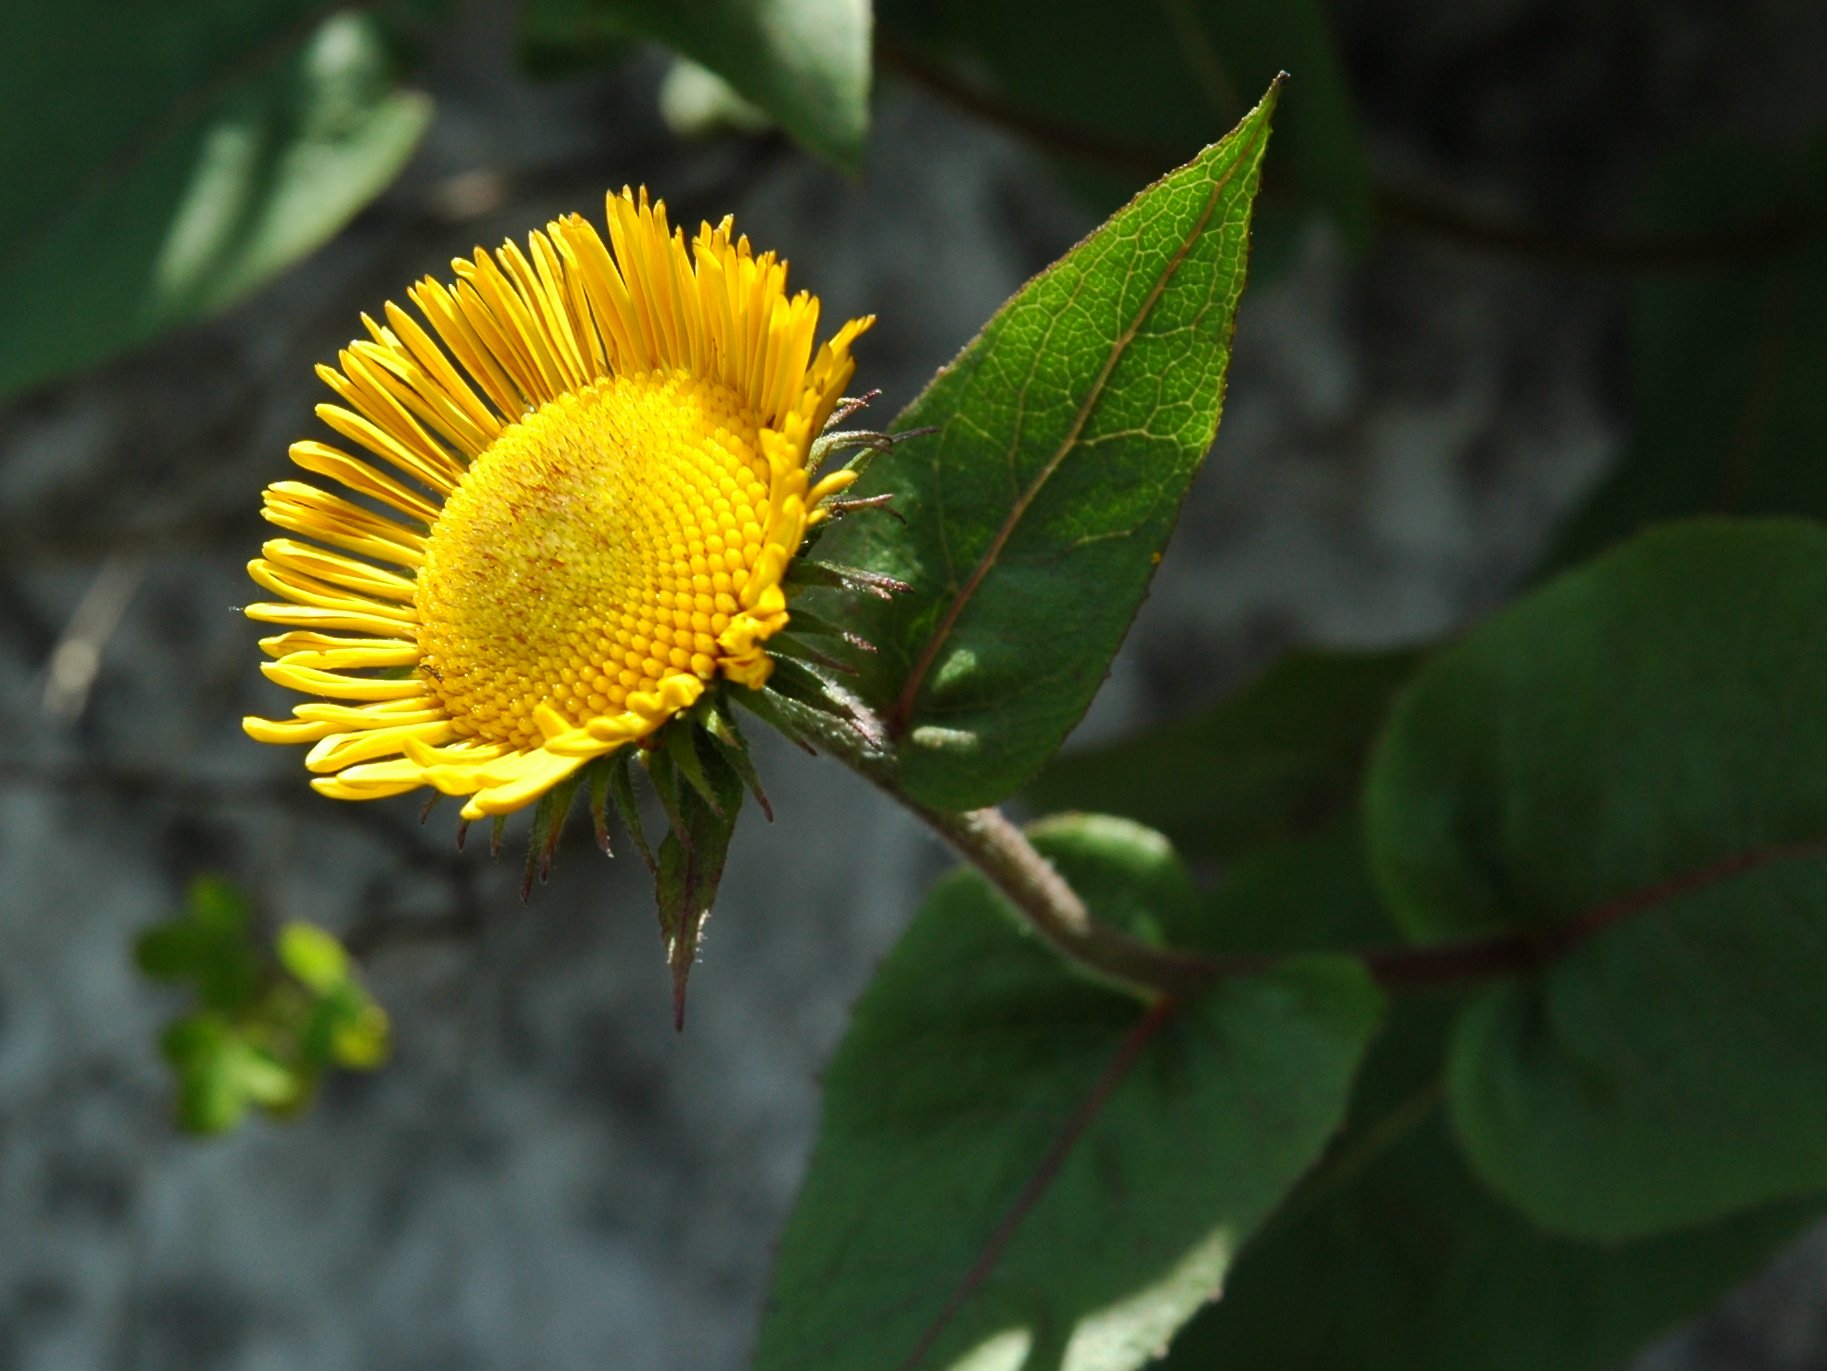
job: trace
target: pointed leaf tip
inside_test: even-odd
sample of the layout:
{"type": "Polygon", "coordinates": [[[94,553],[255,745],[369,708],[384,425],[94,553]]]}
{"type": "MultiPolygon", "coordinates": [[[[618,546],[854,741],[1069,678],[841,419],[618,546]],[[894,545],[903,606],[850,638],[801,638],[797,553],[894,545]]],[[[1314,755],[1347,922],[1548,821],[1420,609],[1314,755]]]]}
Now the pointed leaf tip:
{"type": "Polygon", "coordinates": [[[892,495],[906,526],[875,519],[845,520],[829,530],[820,561],[907,586],[890,600],[807,586],[808,607],[876,644],[876,655],[853,654],[864,718],[882,720],[886,732],[870,744],[892,752],[898,786],[921,803],[949,810],[997,803],[1033,776],[1083,715],[1142,600],[1187,488],[1210,448],[1219,423],[1235,312],[1244,285],[1252,213],[1279,83],[1229,134],[1138,195],[1081,244],[1019,291],[893,425],[896,429],[937,427],[894,460],[876,463],[854,488],[859,500],[892,495]]]}

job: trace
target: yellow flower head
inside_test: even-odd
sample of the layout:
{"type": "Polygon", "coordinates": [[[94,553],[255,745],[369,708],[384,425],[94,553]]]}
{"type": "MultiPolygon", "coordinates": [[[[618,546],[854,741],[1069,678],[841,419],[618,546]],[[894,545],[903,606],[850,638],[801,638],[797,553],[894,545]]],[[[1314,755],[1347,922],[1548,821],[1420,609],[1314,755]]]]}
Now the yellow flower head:
{"type": "Polygon", "coordinates": [[[247,607],[249,618],[286,627],[263,641],[268,678],[312,697],[287,720],[245,719],[257,741],[313,744],[305,761],[318,791],[340,799],[376,799],[424,786],[467,798],[465,818],[503,814],[526,805],[590,760],[644,737],[696,701],[719,676],[758,689],[772,670],[764,645],[789,619],[781,579],[807,532],[854,474],[841,469],[819,480],[809,466],[812,446],[854,370],[850,344],[873,320],[852,320],[814,352],[820,304],[806,293],[786,294],[787,263],[732,236],[731,221],[703,226],[689,246],[658,203],[625,190],[608,198],[609,246],[585,218],[569,215],[516,244],[456,261],[454,285],[426,278],[407,291],[426,323],[393,304],[321,375],[342,401],[316,413],[364,455],[310,440],[292,446],[292,461],[345,491],[282,480],[266,489],[263,516],[293,535],[268,541],[249,574],[278,599],[247,607]]]}

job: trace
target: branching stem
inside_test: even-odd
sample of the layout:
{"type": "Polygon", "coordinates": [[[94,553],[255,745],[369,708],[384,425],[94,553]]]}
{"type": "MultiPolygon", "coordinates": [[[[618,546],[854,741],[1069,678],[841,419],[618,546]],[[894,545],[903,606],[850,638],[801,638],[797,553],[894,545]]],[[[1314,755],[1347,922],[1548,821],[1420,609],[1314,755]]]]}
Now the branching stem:
{"type": "MultiPolygon", "coordinates": [[[[1011,903],[1022,920],[1065,958],[1102,979],[1150,999],[1192,997],[1225,977],[1259,974],[1284,959],[1270,952],[1217,956],[1155,945],[1095,919],[1081,898],[1020,830],[996,808],[952,812],[930,809],[904,796],[879,768],[864,765],[857,768],[938,833],[1011,903]]],[[[1717,883],[1780,862],[1815,858],[1827,854],[1827,840],[1751,849],[1610,900],[1565,923],[1553,927],[1426,945],[1359,949],[1352,953],[1382,988],[1397,992],[1411,992],[1528,974],[1549,967],[1592,936],[1675,899],[1696,894],[1717,883]]]]}

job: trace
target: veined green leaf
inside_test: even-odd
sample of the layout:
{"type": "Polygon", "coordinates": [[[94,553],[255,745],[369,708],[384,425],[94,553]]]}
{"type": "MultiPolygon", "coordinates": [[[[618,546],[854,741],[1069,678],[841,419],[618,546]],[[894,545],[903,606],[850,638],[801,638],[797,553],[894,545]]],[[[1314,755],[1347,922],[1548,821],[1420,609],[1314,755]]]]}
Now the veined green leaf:
{"type": "Polygon", "coordinates": [[[1318,1371],[1612,1371],[1634,1350],[1680,1319],[1700,1311],[1759,1269],[1815,1219],[1819,1204],[1771,1205],[1700,1227],[1623,1243],[1585,1243],[1546,1233],[1479,1185],[1455,1146],[1442,1102],[1441,1063],[1451,1020],[1449,1003],[1404,999],[1392,1006],[1391,1023],[1366,1062],[1351,1122],[1333,1150],[1241,1257],[1221,1301],[1187,1327],[1159,1371],[1207,1371],[1211,1368],[1291,1366],[1318,1371]]]}
{"type": "MultiPolygon", "coordinates": [[[[1062,1371],[1124,1371],[1150,1363],[1173,1332],[1216,1292],[1234,1253],[1317,1155],[1339,1119],[1356,1063],[1378,1019],[1380,998],[1360,969],[1340,958],[1300,958],[1274,974],[1229,982],[1195,1004],[1146,1006],[1080,978],[1014,925],[981,879],[963,872],[942,882],[858,1006],[855,1021],[828,1074],[821,1133],[807,1182],[785,1236],[757,1362],[762,1371],[1057,1367],[1062,1371]]],[[[1138,934],[1191,919],[1195,898],[1186,874],[1160,837],[1125,821],[1081,816],[1040,826],[1034,840],[1101,917],[1138,934]]]]}
{"type": "MultiPolygon", "coordinates": [[[[1160,1371],[1289,1366],[1324,1371],[1608,1371],[1665,1326],[1703,1308],[1757,1268],[1811,1221],[1820,1203],[1771,1205],[1691,1230],[1624,1243],[1585,1243],[1546,1233],[1479,1184],[1454,1143],[1445,1106],[1446,1056],[1465,990],[1397,995],[1356,1080],[1348,1122],[1323,1159],[1243,1250],[1220,1301],[1182,1331],[1160,1371]]],[[[1193,927],[1174,941],[1223,954],[1386,946],[1395,935],[1367,869],[1360,826],[1348,818],[1314,837],[1261,850],[1229,864],[1193,927]]]]}
{"type": "Polygon", "coordinates": [[[1512,931],[1537,940],[1544,971],[1482,992],[1459,1024],[1450,1073],[1451,1116],[1477,1172],[1543,1227],[1612,1241],[1675,1229],[1765,1202],[1827,1191],[1827,918],[1827,531],[1812,523],[1772,522],[1673,525],[1547,584],[1428,662],[1398,706],[1371,769],[1367,798],[1373,864],[1395,920],[1417,939],[1512,931]]]}
{"type": "Polygon", "coordinates": [[[875,463],[856,488],[861,495],[892,494],[905,523],[860,515],[832,528],[820,556],[904,581],[911,588],[886,603],[858,595],[838,614],[880,649],[862,662],[863,692],[884,714],[894,741],[898,784],[923,804],[961,809],[998,801],[1030,778],[1084,713],[1137,609],[1190,481],[1217,431],[1235,307],[1243,287],[1250,219],[1275,98],[1274,89],[1231,135],[1136,198],[1082,244],[1019,292],[899,419],[897,428],[937,427],[875,463]]]}

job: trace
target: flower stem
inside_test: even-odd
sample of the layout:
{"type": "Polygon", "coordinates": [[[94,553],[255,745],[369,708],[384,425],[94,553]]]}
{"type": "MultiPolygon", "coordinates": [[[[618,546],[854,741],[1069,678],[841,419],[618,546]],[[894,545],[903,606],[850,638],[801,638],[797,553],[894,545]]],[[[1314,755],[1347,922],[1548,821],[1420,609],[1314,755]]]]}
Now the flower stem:
{"type": "Polygon", "coordinates": [[[1103,979],[1148,998],[1192,996],[1208,988],[1218,976],[1263,968],[1223,962],[1154,945],[1094,919],[1080,897],[1014,824],[995,807],[955,813],[929,809],[896,796],[947,841],[1013,904],[1025,922],[1064,957],[1103,979]]]}
{"type": "MultiPolygon", "coordinates": [[[[942,837],[1011,903],[1019,917],[1064,958],[1093,975],[1148,1000],[1193,998],[1226,977],[1258,974],[1278,966],[1286,957],[1261,953],[1213,955],[1155,945],[1095,919],[1079,895],[1015,825],[996,807],[957,812],[929,808],[907,795],[896,785],[888,752],[873,741],[879,728],[848,730],[816,711],[805,709],[806,718],[825,721],[810,735],[822,748],[889,795],[942,837]]],[[[1417,992],[1540,973],[1591,937],[1664,904],[1768,864],[1819,857],[1827,852],[1827,838],[1743,851],[1711,864],[1626,893],[1551,929],[1529,929],[1424,945],[1340,949],[1358,960],[1379,986],[1391,992],[1417,992]]],[[[777,725],[796,738],[802,733],[789,725],[806,721],[797,717],[777,725]]]]}

